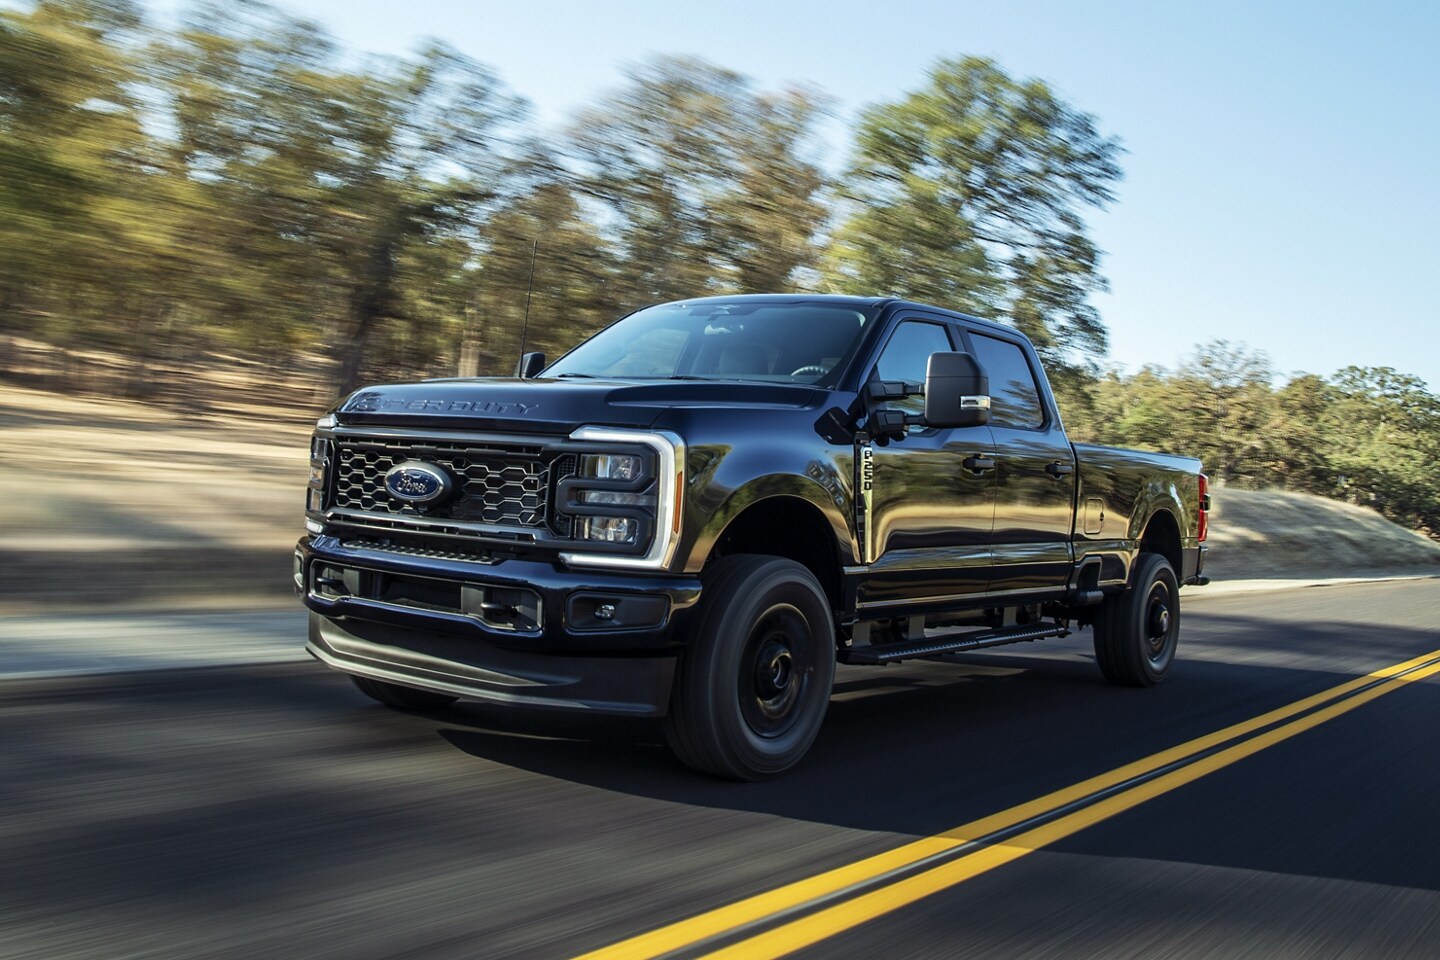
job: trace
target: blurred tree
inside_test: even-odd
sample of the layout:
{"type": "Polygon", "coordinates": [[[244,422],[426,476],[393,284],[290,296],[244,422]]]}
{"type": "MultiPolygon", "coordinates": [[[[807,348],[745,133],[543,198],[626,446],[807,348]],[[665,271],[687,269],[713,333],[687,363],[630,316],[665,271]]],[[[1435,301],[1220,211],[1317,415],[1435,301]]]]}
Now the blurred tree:
{"type": "Polygon", "coordinates": [[[341,103],[346,113],[338,141],[345,148],[337,184],[329,195],[341,215],[331,219],[331,242],[345,267],[351,323],[338,379],[342,391],[357,387],[369,334],[382,317],[396,315],[400,283],[397,259],[408,244],[432,242],[452,231],[466,232],[502,194],[505,165],[503,127],[523,114],[522,104],[504,92],[489,70],[444,46],[431,45],[414,61],[397,65],[385,75],[353,78],[341,103]]]}
{"type": "Polygon", "coordinates": [[[1087,295],[1106,286],[1098,271],[1099,253],[1087,236],[1081,214],[1083,207],[1102,207],[1114,198],[1109,187],[1121,178],[1118,141],[1099,135],[1092,117],[1067,105],[1041,80],[1015,81],[992,61],[974,57],[937,63],[925,88],[898,101],[872,107],[862,115],[852,164],[842,188],[850,206],[827,257],[827,280],[835,289],[918,298],[1011,323],[1030,337],[1052,371],[1105,352],[1105,329],[1087,295]]]}
{"type": "Polygon", "coordinates": [[[629,85],[581,113],[568,134],[565,151],[584,193],[605,205],[596,218],[624,264],[617,279],[619,301],[627,306],[712,293],[793,290],[800,271],[816,262],[815,237],[827,215],[821,193],[826,180],[809,154],[815,143],[814,126],[824,107],[815,93],[796,89],[775,95],[756,95],[747,78],[699,60],[663,56],[630,71],[629,85]]]}
{"type": "Polygon", "coordinates": [[[1375,368],[1348,367],[1329,379],[1340,395],[1329,407],[1324,423],[1339,492],[1346,500],[1375,508],[1390,519],[1421,529],[1435,536],[1440,535],[1440,481],[1434,466],[1440,459],[1440,398],[1428,392],[1423,381],[1387,367],[1375,368]]]}
{"type": "Polygon", "coordinates": [[[614,248],[601,237],[598,227],[583,215],[581,199],[550,159],[531,157],[531,183],[487,223],[487,249],[481,259],[475,294],[476,321],[467,337],[467,361],[460,374],[510,375],[521,350],[523,336],[525,350],[541,350],[553,359],[626,311],[617,298],[617,279],[622,275],[614,248]]]}
{"type": "Polygon", "coordinates": [[[1221,340],[1197,347],[1174,374],[1150,365],[1128,378],[1111,373],[1094,384],[1093,434],[1100,443],[1182,453],[1200,458],[1208,475],[1215,480],[1256,487],[1276,480],[1275,451],[1279,417],[1268,358],[1261,352],[1221,340]]]}
{"type": "Polygon", "coordinates": [[[1312,374],[1303,374],[1295,377],[1275,394],[1274,420],[1267,431],[1273,439],[1272,455],[1274,460],[1269,481],[1283,488],[1330,496],[1336,493],[1336,473],[1332,460],[1334,449],[1326,425],[1332,407],[1339,397],[1339,391],[1320,377],[1312,374]]]}
{"type": "Polygon", "coordinates": [[[477,241],[476,224],[503,190],[505,130],[524,110],[486,68],[442,45],[432,44],[411,60],[379,60],[361,72],[334,68],[331,43],[318,29],[257,4],[203,8],[167,56],[180,134],[178,142],[194,179],[211,185],[227,214],[219,237],[229,257],[254,269],[254,283],[229,284],[239,303],[260,301],[283,325],[287,315],[300,322],[329,313],[338,347],[337,384],[342,391],[357,386],[373,339],[412,352],[435,338],[401,333],[397,326],[451,323],[457,333],[461,316],[454,297],[439,298],[407,290],[406,266],[434,268],[438,249],[449,251],[452,271],[461,270],[469,260],[451,240],[477,241]]]}
{"type": "Polygon", "coordinates": [[[197,196],[186,208],[190,218],[188,240],[194,261],[190,282],[191,319],[242,346],[284,348],[315,341],[339,328],[344,319],[334,307],[341,294],[338,257],[325,243],[328,223],[337,213],[329,201],[340,164],[334,140],[339,122],[332,43],[318,27],[260,4],[211,4],[190,11],[181,30],[156,44],[154,82],[163,93],[174,121],[168,145],[174,162],[197,196]]]}
{"type": "Polygon", "coordinates": [[[1175,448],[1201,458],[1209,474],[1223,482],[1234,482],[1248,486],[1260,486],[1270,479],[1269,468],[1274,458],[1275,438],[1270,429],[1275,420],[1274,371],[1267,356],[1246,346],[1219,340],[1197,347],[1175,375],[1172,414],[1181,446],[1175,448]]]}
{"type": "Polygon", "coordinates": [[[1094,412],[1091,430],[1093,441],[1103,444],[1155,450],[1182,450],[1185,439],[1177,436],[1171,404],[1175,393],[1171,379],[1163,368],[1147,366],[1135,374],[1124,378],[1111,371],[1095,384],[1092,391],[1094,412]]]}
{"type": "Polygon", "coordinates": [[[144,28],[136,5],[118,0],[59,3],[45,0],[26,12],[0,11],[0,261],[0,323],[13,329],[24,321],[51,342],[66,344],[121,335],[132,354],[144,355],[156,323],[168,315],[172,300],[155,278],[170,273],[178,250],[173,221],[162,214],[173,205],[175,190],[144,128],[136,62],[144,28]]]}

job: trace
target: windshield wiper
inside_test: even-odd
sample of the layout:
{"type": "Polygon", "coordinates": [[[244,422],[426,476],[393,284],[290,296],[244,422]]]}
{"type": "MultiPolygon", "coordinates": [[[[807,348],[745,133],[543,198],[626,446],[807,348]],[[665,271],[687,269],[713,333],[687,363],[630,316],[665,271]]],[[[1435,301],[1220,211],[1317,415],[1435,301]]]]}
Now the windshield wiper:
{"type": "Polygon", "coordinates": [[[596,375],[585,373],[567,372],[556,375],[557,378],[581,378],[594,379],[598,377],[596,375]]]}

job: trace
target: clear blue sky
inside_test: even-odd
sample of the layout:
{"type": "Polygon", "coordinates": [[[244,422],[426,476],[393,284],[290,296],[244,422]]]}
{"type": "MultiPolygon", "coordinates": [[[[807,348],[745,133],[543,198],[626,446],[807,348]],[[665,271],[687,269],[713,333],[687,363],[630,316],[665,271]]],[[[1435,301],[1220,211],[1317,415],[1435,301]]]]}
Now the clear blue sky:
{"type": "MultiPolygon", "coordinates": [[[[1435,292],[1440,269],[1440,3],[1295,2],[1194,4],[1037,2],[1033,3],[736,0],[707,4],[610,0],[515,3],[423,0],[279,0],[277,6],[323,24],[353,51],[405,54],[423,37],[436,36],[495,69],[510,88],[530,100],[542,125],[560,124],[573,109],[621,82],[621,67],[653,53],[694,54],[750,76],[762,87],[805,82],[834,96],[841,122],[868,104],[897,97],[921,84],[926,70],[939,57],[973,54],[993,57],[1013,75],[1042,77],[1127,146],[1117,204],[1089,218],[1113,291],[1095,299],[1112,335],[1110,360],[1132,370],[1147,362],[1173,366],[1195,343],[1221,337],[1267,351],[1278,371],[1330,373],[1346,365],[1393,366],[1440,388],[1440,318],[1435,292]]],[[[839,168],[847,145],[837,122],[828,165],[839,168]]],[[[173,11],[178,0],[154,0],[156,11],[173,11]]]]}

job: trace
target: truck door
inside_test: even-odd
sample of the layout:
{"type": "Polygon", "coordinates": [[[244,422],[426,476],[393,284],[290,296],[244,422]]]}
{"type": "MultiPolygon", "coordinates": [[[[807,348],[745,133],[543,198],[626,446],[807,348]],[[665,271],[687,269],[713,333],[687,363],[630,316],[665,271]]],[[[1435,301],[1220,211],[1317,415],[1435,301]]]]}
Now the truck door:
{"type": "Polygon", "coordinates": [[[973,351],[988,376],[992,400],[990,427],[996,444],[995,507],[992,538],[993,564],[989,593],[1003,596],[1006,592],[1033,592],[1065,587],[1073,565],[1072,538],[1076,489],[1075,454],[1055,413],[1047,406],[1028,353],[1019,343],[970,329],[966,331],[973,351]]]}
{"type": "MultiPolygon", "coordinates": [[[[993,442],[988,427],[941,429],[912,426],[904,438],[873,442],[859,451],[863,470],[868,457],[870,484],[866,542],[868,574],[858,597],[861,608],[882,616],[887,605],[901,606],[913,601],[937,601],[983,593],[990,579],[990,540],[994,506],[993,442]],[[969,458],[973,469],[961,466],[969,458]]],[[[923,381],[931,353],[956,350],[950,324],[908,316],[895,327],[875,363],[876,376],[884,380],[923,381]]],[[[890,403],[915,414],[923,411],[923,398],[916,397],[890,403]]]]}

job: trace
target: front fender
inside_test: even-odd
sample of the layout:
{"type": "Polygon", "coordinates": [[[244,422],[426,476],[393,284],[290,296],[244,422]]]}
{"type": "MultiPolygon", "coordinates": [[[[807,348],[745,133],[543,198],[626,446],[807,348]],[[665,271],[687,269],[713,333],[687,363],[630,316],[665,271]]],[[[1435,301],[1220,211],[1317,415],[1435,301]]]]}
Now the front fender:
{"type": "Polygon", "coordinates": [[[761,501],[787,497],[802,501],[816,509],[828,527],[841,563],[856,563],[859,553],[853,514],[849,507],[853,502],[853,453],[824,455],[820,450],[805,451],[797,448],[756,448],[745,452],[714,446],[690,449],[684,529],[677,554],[682,572],[699,572],[727,527],[746,510],[761,501]]]}

